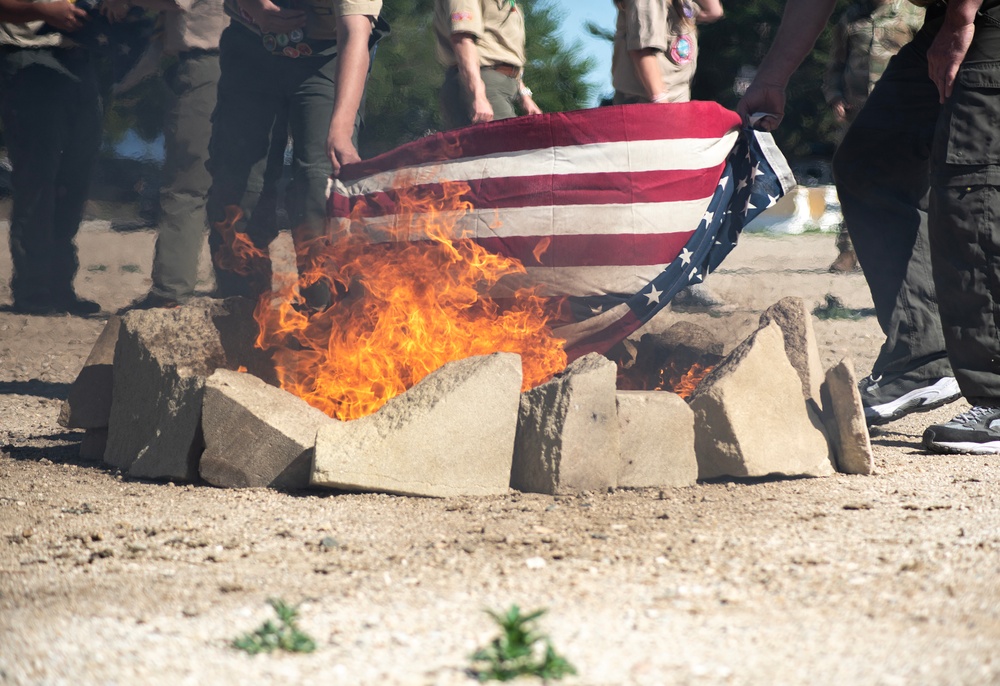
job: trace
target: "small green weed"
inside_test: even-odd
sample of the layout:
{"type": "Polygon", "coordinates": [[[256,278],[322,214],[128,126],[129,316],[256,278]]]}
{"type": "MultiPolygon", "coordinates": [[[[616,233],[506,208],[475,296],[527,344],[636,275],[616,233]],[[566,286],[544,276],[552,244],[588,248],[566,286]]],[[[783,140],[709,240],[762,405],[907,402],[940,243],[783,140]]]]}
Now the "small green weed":
{"type": "Polygon", "coordinates": [[[92,272],[103,272],[107,271],[107,266],[103,264],[92,264],[87,267],[87,271],[92,272]]]}
{"type": "Polygon", "coordinates": [[[251,655],[278,650],[307,653],[314,651],[316,646],[314,640],[298,628],[296,621],[298,612],[296,606],[290,606],[280,599],[269,599],[268,602],[278,615],[279,625],[269,619],[253,632],[245,634],[233,640],[232,647],[246,652],[251,655]]]}
{"type": "Polygon", "coordinates": [[[138,265],[132,264],[125,264],[120,266],[120,271],[127,273],[138,273],[142,270],[138,265]]]}
{"type": "Polygon", "coordinates": [[[485,610],[501,628],[501,633],[487,646],[476,651],[471,657],[472,665],[470,673],[481,682],[493,680],[500,681],[509,681],[522,676],[535,676],[546,681],[576,674],[575,668],[564,658],[556,653],[548,637],[538,632],[534,627],[535,621],[546,612],[541,609],[523,616],[518,605],[513,605],[504,613],[485,610]]]}
{"type": "Polygon", "coordinates": [[[820,320],[830,320],[834,319],[851,320],[858,320],[862,318],[875,315],[875,310],[872,308],[866,308],[854,309],[846,307],[840,298],[831,294],[825,296],[826,304],[818,306],[813,310],[813,314],[820,320]]]}

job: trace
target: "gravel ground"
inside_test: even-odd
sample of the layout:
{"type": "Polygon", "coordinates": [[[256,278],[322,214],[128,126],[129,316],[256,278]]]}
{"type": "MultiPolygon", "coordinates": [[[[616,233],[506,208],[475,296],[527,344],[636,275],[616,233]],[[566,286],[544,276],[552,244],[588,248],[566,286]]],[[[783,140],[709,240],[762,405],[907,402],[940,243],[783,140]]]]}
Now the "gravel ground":
{"type": "MultiPolygon", "coordinates": [[[[567,684],[999,684],[1000,665],[1000,457],[930,456],[918,447],[923,427],[961,411],[962,403],[897,422],[873,433],[876,473],[872,476],[700,484],[692,488],[585,493],[555,498],[513,492],[501,498],[431,500],[384,496],[218,489],[130,480],[78,456],[82,433],[57,426],[58,407],[103,325],[104,318],[26,317],[0,312],[0,684],[334,683],[353,684],[468,684],[468,656],[496,633],[484,608],[548,608],[540,626],[580,673],[567,684]],[[272,616],[268,597],[300,604],[300,626],[318,642],[313,654],[248,656],[229,647],[229,641],[272,616]]],[[[686,317],[722,331],[730,347],[752,330],[761,310],[784,295],[797,294],[816,306],[831,292],[852,308],[871,307],[862,275],[834,276],[824,272],[835,251],[829,234],[776,238],[748,235],[711,283],[736,309],[722,316],[665,314],[655,327],[686,317]]],[[[146,290],[152,249],[151,233],[113,234],[106,223],[92,222],[81,231],[79,291],[112,311],[146,290]]],[[[850,356],[863,375],[881,342],[877,323],[870,317],[816,322],[825,364],[850,356]]],[[[0,249],[0,304],[8,300],[9,257],[0,249]]]]}

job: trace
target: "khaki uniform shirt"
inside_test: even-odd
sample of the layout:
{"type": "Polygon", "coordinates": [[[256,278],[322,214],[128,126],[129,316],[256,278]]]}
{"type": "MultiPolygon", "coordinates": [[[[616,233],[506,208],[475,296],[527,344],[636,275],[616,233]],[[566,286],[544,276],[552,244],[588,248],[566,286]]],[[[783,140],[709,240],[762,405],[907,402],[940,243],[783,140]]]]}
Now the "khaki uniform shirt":
{"type": "Polygon", "coordinates": [[[163,13],[164,33],[164,54],[172,55],[190,50],[217,50],[222,32],[229,23],[224,11],[223,0],[175,0],[182,11],[171,11],[163,13]]]}
{"type": "MultiPolygon", "coordinates": [[[[64,39],[63,35],[55,31],[40,35],[37,33],[45,24],[41,21],[33,21],[24,24],[0,23],[0,45],[28,48],[56,47],[73,44],[71,40],[64,39]]],[[[54,0],[30,0],[34,2],[48,2],[54,0]]]]}
{"type": "Polygon", "coordinates": [[[525,26],[522,12],[514,0],[435,0],[434,26],[437,39],[437,58],[444,66],[451,67],[457,64],[450,37],[456,33],[466,33],[472,35],[477,47],[481,66],[504,64],[523,67],[525,63],[525,26]]]}
{"type": "MultiPolygon", "coordinates": [[[[302,45],[298,41],[328,43],[335,42],[337,37],[336,20],[338,16],[365,15],[377,18],[382,8],[382,0],[306,0],[295,5],[306,10],[306,22],[304,33],[297,36],[292,32],[279,43],[279,47],[295,44],[302,45]]],[[[242,11],[236,0],[225,0],[226,13],[258,34],[262,33],[246,13],[242,11]]],[[[289,7],[289,3],[278,0],[277,4],[289,7]]]]}
{"type": "Polygon", "coordinates": [[[628,99],[648,100],[648,95],[637,75],[629,51],[652,49],[656,51],[656,57],[663,80],[663,89],[670,102],[685,102],[690,100],[690,85],[694,75],[698,53],[695,19],[698,8],[692,1],[684,0],[676,3],[669,0],[619,0],[612,64],[612,82],[617,93],[628,99]]]}
{"type": "Polygon", "coordinates": [[[863,0],[848,7],[834,28],[831,54],[824,80],[823,91],[827,104],[841,99],[848,105],[849,117],[861,109],[875,84],[884,72],[890,58],[912,39],[922,24],[925,11],[904,0],[892,0],[880,6],[871,0],[863,0]]]}

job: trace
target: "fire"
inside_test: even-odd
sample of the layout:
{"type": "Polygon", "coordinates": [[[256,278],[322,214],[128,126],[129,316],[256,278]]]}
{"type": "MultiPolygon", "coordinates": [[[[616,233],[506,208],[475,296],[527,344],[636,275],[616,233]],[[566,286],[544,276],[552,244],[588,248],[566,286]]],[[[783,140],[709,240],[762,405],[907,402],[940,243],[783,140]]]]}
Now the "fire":
{"type": "MultiPolygon", "coordinates": [[[[512,304],[503,307],[485,295],[501,278],[524,273],[524,267],[515,260],[489,253],[467,236],[455,236],[455,223],[471,206],[461,198],[469,186],[452,182],[434,186],[435,190],[398,198],[395,226],[377,228],[365,220],[366,208],[359,205],[330,238],[324,237],[299,246],[297,258],[301,277],[281,279],[275,291],[261,297],[254,313],[260,328],[257,347],[271,351],[280,385],[331,416],[345,420],[366,416],[449,361],[501,351],[521,354],[525,390],[545,381],[567,365],[562,341],[553,336],[547,326],[547,302],[532,289],[517,290],[512,304]],[[335,294],[335,304],[322,312],[310,312],[300,291],[321,281],[335,294]]],[[[250,260],[260,260],[259,254],[243,248],[250,260]]]]}
{"type": "Polygon", "coordinates": [[[654,375],[649,377],[642,377],[632,369],[619,368],[617,387],[622,390],[656,390],[673,392],[687,401],[694,392],[700,382],[714,369],[714,365],[705,365],[695,362],[690,368],[683,370],[677,369],[673,363],[669,363],[654,375]]]}

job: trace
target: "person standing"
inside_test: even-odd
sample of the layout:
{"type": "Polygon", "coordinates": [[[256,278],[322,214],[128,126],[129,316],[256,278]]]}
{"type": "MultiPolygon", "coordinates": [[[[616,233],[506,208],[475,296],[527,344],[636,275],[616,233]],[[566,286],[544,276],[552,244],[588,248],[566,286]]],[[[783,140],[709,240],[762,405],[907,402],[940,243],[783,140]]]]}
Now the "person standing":
{"type": "MultiPolygon", "coordinates": [[[[721,3],[716,0],[615,0],[618,10],[612,62],[612,81],[615,91],[612,103],[618,105],[645,103],[689,102],[698,58],[697,23],[709,23],[721,19],[724,13],[721,3]]],[[[723,307],[725,303],[702,282],[683,289],[672,299],[672,307],[681,310],[703,310],[723,307]]]]}
{"type": "MultiPolygon", "coordinates": [[[[834,27],[831,52],[823,82],[823,94],[840,127],[838,139],[842,138],[864,104],[875,84],[885,70],[890,58],[912,39],[922,24],[924,11],[905,0],[861,0],[848,7],[834,27]]],[[[845,273],[858,270],[858,261],[845,224],[841,222],[836,243],[839,255],[828,270],[833,273],[845,273]]]]}
{"type": "Polygon", "coordinates": [[[102,111],[92,55],[61,32],[78,30],[84,23],[84,14],[60,2],[44,9],[21,7],[6,8],[0,28],[0,112],[12,167],[12,206],[10,228],[10,248],[13,265],[11,312],[39,315],[61,313],[86,316],[101,311],[98,303],[78,297],[72,285],[79,265],[74,238],[78,232],[101,139],[102,111]],[[58,30],[49,32],[44,21],[58,30]]]}
{"type": "Polygon", "coordinates": [[[436,0],[434,20],[438,60],[447,70],[441,92],[441,111],[447,127],[452,128],[515,117],[518,109],[529,115],[541,113],[523,79],[525,59],[525,31],[524,16],[516,0],[436,0]]]}
{"type": "MultiPolygon", "coordinates": [[[[834,157],[834,173],[852,240],[870,288],[878,317],[886,338],[870,376],[859,384],[867,420],[875,425],[965,397],[974,407],[947,422],[926,428],[923,446],[933,452],[1000,454],[1000,339],[997,335],[1000,291],[1000,233],[992,219],[1000,209],[1000,145],[996,145],[995,118],[1000,115],[1000,98],[993,86],[1000,78],[1000,4],[997,0],[952,0],[926,7],[925,23],[913,40],[892,59],[834,157]]],[[[780,123],[788,78],[811,48],[833,8],[834,0],[789,0],[776,39],[737,110],[744,116],[758,111],[771,114],[761,123],[771,130],[780,123]]]]}
{"type": "Polygon", "coordinates": [[[612,82],[615,90],[613,104],[684,102],[691,100],[691,86],[697,65],[698,49],[696,24],[714,22],[724,17],[720,0],[615,0],[618,10],[612,64],[612,82]]]}
{"type": "MultiPolygon", "coordinates": [[[[248,199],[248,185],[254,169],[265,163],[275,136],[292,135],[292,178],[288,202],[294,240],[300,259],[300,274],[305,267],[302,248],[311,240],[323,238],[326,232],[326,198],[330,175],[336,176],[344,164],[360,161],[355,143],[362,99],[370,63],[370,42],[382,4],[381,0],[322,0],[297,9],[280,6],[269,0],[225,0],[225,10],[232,20],[220,41],[221,75],[209,149],[209,170],[212,180],[207,203],[208,220],[213,227],[209,238],[219,295],[257,295],[262,285],[221,265],[225,239],[216,227],[225,222],[227,208],[240,207],[244,218],[234,228],[247,233],[246,217],[252,215],[254,203],[248,199]],[[288,123],[287,131],[279,124],[285,115],[288,123]]],[[[310,309],[325,309],[332,301],[330,285],[320,279],[301,290],[310,309]]],[[[250,235],[259,248],[266,248],[271,236],[250,235]]],[[[379,19],[379,33],[389,28],[379,19]]]]}
{"type": "Polygon", "coordinates": [[[162,77],[170,97],[164,125],[164,142],[165,156],[160,202],[161,209],[152,270],[152,285],[148,293],[132,302],[125,310],[178,306],[191,298],[196,286],[198,261],[207,226],[205,208],[207,193],[211,180],[206,167],[211,130],[211,115],[215,107],[219,73],[219,39],[228,21],[223,11],[223,0],[104,0],[106,14],[121,19],[132,5],[162,12],[162,55],[170,61],[162,77]]]}

